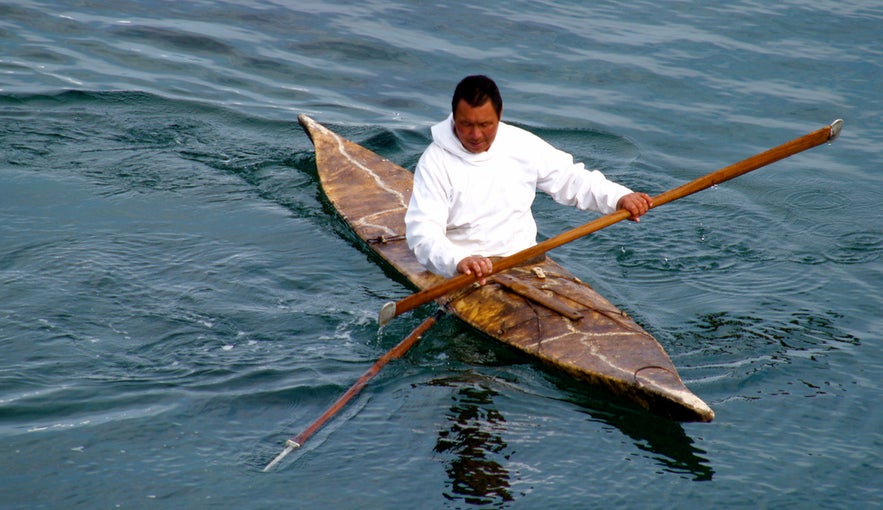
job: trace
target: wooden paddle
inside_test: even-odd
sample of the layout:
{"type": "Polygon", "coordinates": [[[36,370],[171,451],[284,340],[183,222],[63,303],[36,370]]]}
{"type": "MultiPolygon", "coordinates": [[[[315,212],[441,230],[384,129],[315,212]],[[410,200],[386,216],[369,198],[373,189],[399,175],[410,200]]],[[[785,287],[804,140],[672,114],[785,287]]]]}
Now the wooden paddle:
{"type": "MultiPolygon", "coordinates": [[[[652,198],[654,208],[729,180],[754,170],[837,138],[841,130],[843,121],[838,119],[830,125],[711,173],[652,198]]],[[[560,234],[498,261],[493,264],[492,274],[514,267],[555,248],[628,218],[632,215],[627,210],[618,210],[612,213],[560,234]]],[[[478,279],[473,275],[460,274],[434,287],[428,288],[413,294],[399,301],[385,303],[378,316],[379,325],[384,325],[394,318],[432,300],[471,284],[478,279]]]]}
{"type": "Polygon", "coordinates": [[[317,419],[308,427],[298,435],[286,441],[285,448],[263,469],[264,473],[270,470],[292,451],[298,448],[338,412],[357,394],[362,390],[369,380],[375,376],[389,361],[402,357],[438,319],[443,313],[440,309],[412,330],[409,335],[375,362],[348,390],[317,419]]]}

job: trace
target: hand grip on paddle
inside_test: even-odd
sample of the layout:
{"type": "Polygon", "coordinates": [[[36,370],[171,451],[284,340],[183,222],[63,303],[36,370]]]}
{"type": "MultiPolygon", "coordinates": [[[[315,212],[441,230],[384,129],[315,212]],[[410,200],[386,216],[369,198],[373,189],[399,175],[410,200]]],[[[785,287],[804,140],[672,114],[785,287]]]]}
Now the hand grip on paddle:
{"type": "MultiPolygon", "coordinates": [[[[836,139],[840,133],[843,121],[839,118],[830,125],[703,176],[652,198],[652,209],[657,207],[727,181],[790,156],[836,139]]],[[[492,275],[518,265],[558,247],[631,217],[631,213],[624,210],[618,210],[546,240],[494,263],[492,275]]],[[[422,290],[396,302],[388,302],[382,308],[378,317],[378,322],[381,326],[400,315],[439,297],[462,288],[475,282],[476,278],[472,275],[461,274],[433,287],[422,290]]]]}

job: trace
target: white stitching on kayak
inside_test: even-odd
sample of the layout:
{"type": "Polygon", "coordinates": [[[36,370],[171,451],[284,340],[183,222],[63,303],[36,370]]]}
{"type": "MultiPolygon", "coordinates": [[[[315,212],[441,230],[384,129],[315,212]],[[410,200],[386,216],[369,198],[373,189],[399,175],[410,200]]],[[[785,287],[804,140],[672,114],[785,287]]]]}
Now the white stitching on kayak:
{"type": "Polygon", "coordinates": [[[364,165],[350,154],[346,149],[345,140],[335,133],[329,131],[334,137],[337,143],[339,153],[345,157],[351,164],[360,169],[372,177],[377,184],[379,188],[397,197],[400,206],[376,212],[361,218],[353,224],[365,227],[371,227],[380,229],[390,234],[397,234],[387,226],[382,224],[370,223],[369,219],[402,209],[408,207],[404,199],[404,195],[395,189],[388,187],[380,177],[368,167],[364,165]]]}
{"type": "MultiPolygon", "coordinates": [[[[403,207],[408,207],[404,200],[404,195],[398,191],[387,186],[379,176],[366,166],[362,164],[351,156],[345,149],[344,139],[334,134],[338,144],[339,152],[345,156],[346,156],[349,161],[356,166],[371,175],[380,188],[398,197],[399,204],[403,207]]],[[[394,210],[399,208],[392,208],[388,210],[394,210]]]]}

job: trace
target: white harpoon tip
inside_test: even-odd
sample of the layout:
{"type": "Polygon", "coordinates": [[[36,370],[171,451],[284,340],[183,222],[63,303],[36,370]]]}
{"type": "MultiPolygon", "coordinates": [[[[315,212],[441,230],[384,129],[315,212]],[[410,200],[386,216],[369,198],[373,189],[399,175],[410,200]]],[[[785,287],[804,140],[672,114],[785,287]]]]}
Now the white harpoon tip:
{"type": "Polygon", "coordinates": [[[290,439],[286,442],[286,446],[263,470],[263,472],[267,472],[270,470],[290,453],[294,450],[300,447],[300,444],[290,439]]]}

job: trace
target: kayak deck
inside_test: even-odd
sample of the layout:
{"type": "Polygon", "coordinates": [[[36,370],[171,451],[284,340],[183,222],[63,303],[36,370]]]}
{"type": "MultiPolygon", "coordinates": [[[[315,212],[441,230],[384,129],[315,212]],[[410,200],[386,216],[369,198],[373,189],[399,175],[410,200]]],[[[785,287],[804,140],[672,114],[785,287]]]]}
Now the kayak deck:
{"type": "MultiPolygon", "coordinates": [[[[631,401],[657,414],[679,421],[712,421],[715,413],[685,386],[669,357],[660,344],[622,311],[550,258],[545,257],[493,276],[486,286],[470,286],[436,300],[454,315],[476,329],[578,379],[631,401]]],[[[443,278],[428,271],[418,262],[404,240],[405,228],[404,217],[410,197],[413,174],[373,152],[338,135],[305,115],[299,115],[299,121],[314,143],[318,173],[323,192],[349,226],[370,248],[420,290],[443,283],[443,278]]]]}

